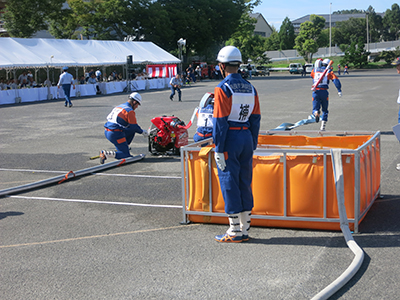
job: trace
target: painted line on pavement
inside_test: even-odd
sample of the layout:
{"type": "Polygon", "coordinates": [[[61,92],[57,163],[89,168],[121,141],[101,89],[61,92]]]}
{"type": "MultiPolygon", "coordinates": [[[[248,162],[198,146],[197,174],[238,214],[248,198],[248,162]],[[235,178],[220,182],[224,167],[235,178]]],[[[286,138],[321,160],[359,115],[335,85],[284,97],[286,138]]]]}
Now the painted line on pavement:
{"type": "Polygon", "coordinates": [[[0,249],[5,248],[10,248],[26,246],[42,245],[46,244],[55,243],[66,242],[83,240],[88,239],[100,238],[107,237],[112,237],[122,235],[151,232],[166,230],[182,228],[184,228],[202,225],[200,224],[190,224],[183,226],[184,225],[169,227],[159,228],[143,230],[132,231],[107,234],[88,236],[81,237],[56,240],[38,242],[26,243],[22,244],[6,245],[0,246],[0,249]]]}
{"type": "Polygon", "coordinates": [[[120,202],[100,201],[94,200],[74,199],[54,198],[42,197],[38,197],[20,196],[12,195],[6,197],[11,198],[27,199],[36,200],[42,200],[53,201],[70,202],[87,203],[102,204],[115,205],[136,206],[146,207],[165,208],[177,208],[181,209],[184,208],[180,205],[166,205],[146,204],[136,203],[120,202]]]}

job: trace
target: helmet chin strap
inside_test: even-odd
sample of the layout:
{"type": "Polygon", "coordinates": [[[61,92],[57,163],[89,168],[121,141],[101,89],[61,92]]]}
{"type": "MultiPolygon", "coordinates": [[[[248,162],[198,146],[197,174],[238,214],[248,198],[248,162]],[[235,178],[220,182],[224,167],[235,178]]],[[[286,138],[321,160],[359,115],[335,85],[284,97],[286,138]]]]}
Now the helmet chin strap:
{"type": "Polygon", "coordinates": [[[225,65],[221,63],[220,64],[221,74],[223,78],[227,77],[225,75],[225,65]],[[222,68],[222,65],[224,65],[224,68],[222,68]]]}

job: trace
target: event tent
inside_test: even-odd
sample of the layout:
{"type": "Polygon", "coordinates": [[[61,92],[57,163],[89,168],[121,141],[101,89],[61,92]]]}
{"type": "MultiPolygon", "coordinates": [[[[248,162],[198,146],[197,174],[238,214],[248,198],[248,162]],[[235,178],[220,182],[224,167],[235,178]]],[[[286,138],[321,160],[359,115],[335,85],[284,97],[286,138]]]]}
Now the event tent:
{"type": "Polygon", "coordinates": [[[132,55],[132,64],[179,64],[180,60],[153,43],[145,41],[140,41],[136,42],[132,41],[125,42],[117,41],[85,40],[47,39],[4,38],[0,38],[0,69],[31,68],[64,67],[62,66],[79,67],[125,65],[127,62],[127,57],[132,55]]]}

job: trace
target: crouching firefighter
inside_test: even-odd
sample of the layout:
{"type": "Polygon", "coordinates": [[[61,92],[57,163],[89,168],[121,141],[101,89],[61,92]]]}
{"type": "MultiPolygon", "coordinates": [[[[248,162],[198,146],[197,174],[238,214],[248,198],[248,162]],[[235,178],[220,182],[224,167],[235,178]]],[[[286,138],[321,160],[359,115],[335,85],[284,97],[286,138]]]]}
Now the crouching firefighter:
{"type": "MultiPolygon", "coordinates": [[[[313,91],[312,96],[312,104],[313,106],[312,113],[315,118],[315,121],[318,123],[321,118],[321,123],[320,130],[325,131],[326,124],[328,120],[329,92],[328,93],[329,86],[329,80],[333,80],[332,81],[337,89],[339,97],[342,97],[341,83],[337,76],[329,69],[325,74],[318,85],[313,91]],[[320,110],[322,107],[322,115],[320,118],[320,110]]],[[[313,78],[313,84],[315,85],[323,75],[325,69],[329,67],[331,61],[328,59],[318,59],[314,64],[314,68],[311,73],[311,77],[313,78]]]]}
{"type": "Polygon", "coordinates": [[[258,94],[255,88],[238,73],[238,68],[242,60],[241,52],[235,46],[226,46],[219,51],[217,59],[223,79],[214,90],[213,137],[215,145],[215,159],[217,166],[221,190],[225,204],[225,211],[228,216],[230,225],[226,233],[215,237],[217,242],[240,242],[249,240],[250,219],[253,206],[253,196],[251,187],[252,179],[252,165],[253,153],[257,146],[258,136],[261,118],[258,94]]]}
{"type": "Polygon", "coordinates": [[[137,123],[136,118],[135,111],[142,102],[142,98],[140,94],[136,92],[130,94],[126,103],[116,106],[107,117],[107,121],[104,126],[105,128],[105,135],[108,140],[115,145],[117,151],[100,150],[100,163],[104,164],[105,160],[109,158],[124,159],[122,158],[132,157],[129,150],[129,146],[133,139],[136,133],[143,134],[144,138],[148,136],[147,131],[142,129],[137,123]]]}
{"type": "MultiPolygon", "coordinates": [[[[214,95],[211,93],[206,93],[202,98],[198,109],[196,113],[197,119],[197,129],[195,134],[193,137],[194,141],[197,142],[212,137],[213,125],[214,98],[214,95]]],[[[207,144],[201,145],[203,146],[207,144]]]]}

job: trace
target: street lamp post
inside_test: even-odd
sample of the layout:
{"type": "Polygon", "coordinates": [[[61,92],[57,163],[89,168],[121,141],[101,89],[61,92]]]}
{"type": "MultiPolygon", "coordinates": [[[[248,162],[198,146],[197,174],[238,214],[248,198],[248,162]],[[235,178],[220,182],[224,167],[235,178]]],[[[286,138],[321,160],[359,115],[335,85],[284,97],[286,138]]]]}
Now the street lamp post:
{"type": "Polygon", "coordinates": [[[332,38],[332,34],[331,19],[331,13],[332,3],[330,3],[330,8],[329,23],[329,27],[330,31],[329,29],[330,34],[329,49],[329,55],[331,58],[331,50],[332,38]]]}
{"type": "Polygon", "coordinates": [[[366,12],[366,22],[367,38],[367,52],[369,52],[369,31],[368,20],[369,12],[366,12]]]}
{"type": "Polygon", "coordinates": [[[179,50],[180,68],[179,66],[180,72],[181,74],[182,72],[182,63],[183,59],[182,54],[182,49],[184,45],[185,47],[186,43],[186,39],[180,38],[177,42],[179,50]]]}

